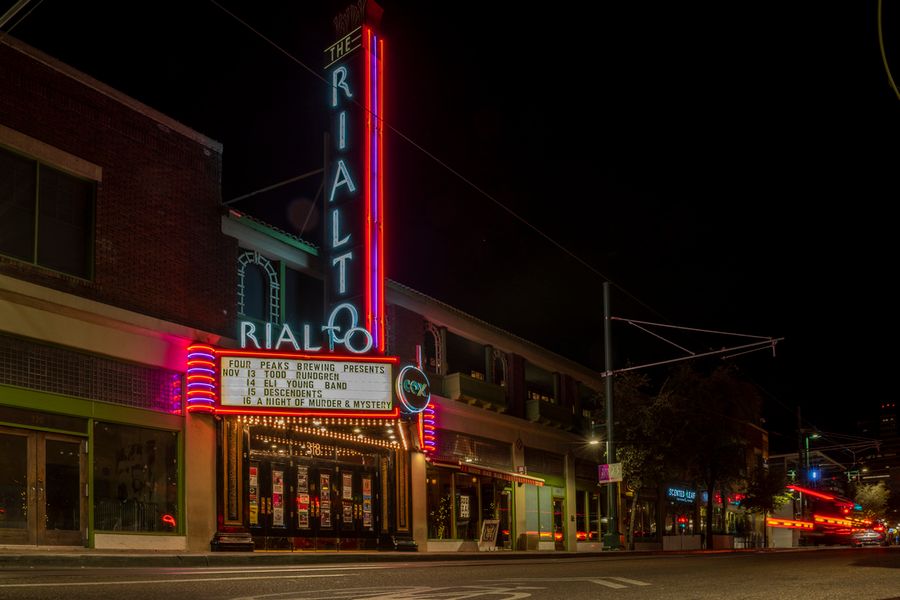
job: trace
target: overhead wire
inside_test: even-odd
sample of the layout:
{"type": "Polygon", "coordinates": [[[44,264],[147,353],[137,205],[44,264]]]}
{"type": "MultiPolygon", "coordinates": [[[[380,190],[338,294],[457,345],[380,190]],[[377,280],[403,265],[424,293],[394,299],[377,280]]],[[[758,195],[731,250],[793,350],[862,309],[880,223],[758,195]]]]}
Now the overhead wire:
{"type": "MultiPolygon", "coordinates": [[[[463,182],[471,188],[495,204],[541,237],[587,269],[604,280],[609,282],[633,300],[651,312],[668,321],[666,317],[605,274],[556,240],[458,171],[384,119],[371,114],[381,120],[385,127],[463,182]]],[[[214,5],[301,67],[330,88],[334,87],[327,79],[240,17],[220,4],[217,0],[208,0],[214,5]]],[[[366,111],[364,106],[355,99],[349,99],[359,107],[366,111]]]]}

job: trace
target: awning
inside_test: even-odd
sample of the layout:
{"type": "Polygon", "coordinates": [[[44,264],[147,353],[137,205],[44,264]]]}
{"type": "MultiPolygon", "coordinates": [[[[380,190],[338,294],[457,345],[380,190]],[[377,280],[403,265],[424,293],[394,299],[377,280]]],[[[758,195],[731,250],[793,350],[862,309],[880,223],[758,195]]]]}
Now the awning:
{"type": "Polygon", "coordinates": [[[485,476],[512,482],[540,486],[544,486],[545,482],[543,479],[522,474],[468,463],[453,462],[436,460],[431,460],[433,465],[439,467],[455,469],[468,474],[485,476]]]}

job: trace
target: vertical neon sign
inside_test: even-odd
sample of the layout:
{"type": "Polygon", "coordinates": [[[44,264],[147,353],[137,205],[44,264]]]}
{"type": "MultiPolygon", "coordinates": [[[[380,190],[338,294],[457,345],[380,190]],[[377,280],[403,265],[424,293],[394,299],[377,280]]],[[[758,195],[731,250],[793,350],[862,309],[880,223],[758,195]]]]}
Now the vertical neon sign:
{"type": "Polygon", "coordinates": [[[361,5],[353,5],[335,19],[338,40],[325,50],[326,76],[329,83],[328,100],[332,125],[332,139],[326,173],[325,223],[326,241],[326,323],[323,328],[329,350],[334,351],[337,344],[356,354],[385,351],[384,268],[384,183],[385,177],[384,144],[384,42],[376,29],[381,10],[374,2],[366,2],[360,11],[361,5]]]}

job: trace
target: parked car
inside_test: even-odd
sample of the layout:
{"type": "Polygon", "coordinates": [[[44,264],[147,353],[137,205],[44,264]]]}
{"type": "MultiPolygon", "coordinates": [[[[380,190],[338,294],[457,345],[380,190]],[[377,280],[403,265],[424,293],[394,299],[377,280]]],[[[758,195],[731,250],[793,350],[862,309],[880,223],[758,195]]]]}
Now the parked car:
{"type": "Polygon", "coordinates": [[[873,545],[880,545],[884,543],[885,537],[883,533],[870,529],[855,531],[851,534],[852,545],[856,546],[873,545]]]}

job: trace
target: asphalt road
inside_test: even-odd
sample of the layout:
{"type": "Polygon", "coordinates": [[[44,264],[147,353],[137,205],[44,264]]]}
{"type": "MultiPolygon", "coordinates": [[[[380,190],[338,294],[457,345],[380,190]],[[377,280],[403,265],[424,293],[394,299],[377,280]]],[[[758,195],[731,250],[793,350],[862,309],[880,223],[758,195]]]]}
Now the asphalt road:
{"type": "Polygon", "coordinates": [[[363,599],[367,600],[482,599],[498,600],[537,599],[702,599],[833,599],[871,600],[900,599],[900,548],[863,548],[769,553],[633,556],[594,558],[496,560],[327,565],[214,568],[0,569],[0,596],[3,600],[112,598],[178,600],[300,600],[363,599]]]}

